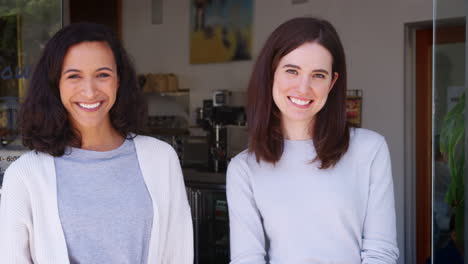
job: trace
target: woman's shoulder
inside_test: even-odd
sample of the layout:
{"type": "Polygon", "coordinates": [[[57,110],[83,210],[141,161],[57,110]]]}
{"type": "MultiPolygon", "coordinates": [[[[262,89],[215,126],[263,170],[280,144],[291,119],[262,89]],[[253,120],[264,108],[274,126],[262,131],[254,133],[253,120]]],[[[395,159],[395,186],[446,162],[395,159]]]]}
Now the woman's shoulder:
{"type": "Polygon", "coordinates": [[[358,128],[352,128],[351,131],[349,149],[350,153],[354,153],[359,155],[360,157],[367,156],[373,156],[382,146],[386,145],[385,137],[378,133],[374,131],[368,129],[358,128]]]}
{"type": "Polygon", "coordinates": [[[244,150],[236,155],[232,158],[229,164],[240,165],[240,164],[244,164],[246,165],[255,161],[256,163],[256,158],[254,153],[251,152],[247,149],[244,150]]]}
{"type": "Polygon", "coordinates": [[[153,150],[158,150],[158,153],[165,154],[171,153],[175,153],[175,151],[171,145],[159,139],[150,136],[140,135],[136,135],[133,139],[138,150],[140,148],[144,149],[153,150]]]}
{"type": "Polygon", "coordinates": [[[226,180],[227,188],[238,183],[239,182],[250,181],[249,179],[251,174],[252,166],[255,160],[255,155],[251,153],[247,150],[244,150],[232,158],[229,163],[226,174],[226,180]]]}
{"type": "Polygon", "coordinates": [[[9,166],[6,171],[16,171],[29,168],[34,169],[35,166],[39,166],[42,159],[48,157],[52,158],[53,157],[48,154],[44,153],[32,150],[26,152],[21,155],[13,162],[9,166]]]}
{"type": "Polygon", "coordinates": [[[374,131],[368,129],[360,128],[351,128],[350,133],[350,140],[351,144],[355,142],[358,142],[361,146],[362,144],[369,145],[381,144],[386,141],[385,140],[384,136],[374,131]]]}
{"type": "Polygon", "coordinates": [[[230,160],[228,168],[228,171],[242,171],[245,173],[249,174],[253,174],[266,168],[269,168],[274,165],[268,163],[261,160],[257,160],[255,153],[252,152],[247,149],[238,154],[230,160]]]}
{"type": "Polygon", "coordinates": [[[11,163],[5,171],[4,176],[4,184],[8,181],[21,181],[25,184],[31,186],[35,186],[43,177],[38,175],[45,170],[49,169],[47,164],[53,164],[53,157],[48,154],[32,150],[24,153],[18,159],[11,163]]]}

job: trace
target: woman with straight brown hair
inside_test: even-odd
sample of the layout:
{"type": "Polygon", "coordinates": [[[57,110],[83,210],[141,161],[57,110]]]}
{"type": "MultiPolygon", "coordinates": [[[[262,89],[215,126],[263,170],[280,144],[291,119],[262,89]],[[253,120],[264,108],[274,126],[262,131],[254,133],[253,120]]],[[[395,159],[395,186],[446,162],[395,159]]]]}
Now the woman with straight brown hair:
{"type": "Polygon", "coordinates": [[[399,253],[396,240],[396,230],[393,185],[389,152],[385,139],[380,135],[369,130],[349,127],[346,121],[345,101],[346,97],[346,65],[344,51],[337,32],[329,22],[320,19],[303,17],[290,20],[282,24],[270,35],[255,64],[248,88],[248,104],[249,148],[232,159],[227,171],[227,191],[230,219],[231,241],[231,264],[247,263],[252,264],[353,263],[396,263],[399,253]]]}

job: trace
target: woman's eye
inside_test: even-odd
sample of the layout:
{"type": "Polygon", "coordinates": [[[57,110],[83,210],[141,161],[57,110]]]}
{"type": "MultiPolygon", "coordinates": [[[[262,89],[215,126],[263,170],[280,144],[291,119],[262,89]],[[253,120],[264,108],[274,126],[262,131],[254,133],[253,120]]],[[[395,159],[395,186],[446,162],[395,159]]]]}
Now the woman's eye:
{"type": "Polygon", "coordinates": [[[70,75],[66,78],[71,79],[78,79],[80,76],[77,74],[73,74],[71,75],[70,75]]]}
{"type": "Polygon", "coordinates": [[[100,75],[99,73],[97,77],[100,78],[105,78],[110,76],[110,74],[106,73],[100,73],[100,75]]]}
{"type": "Polygon", "coordinates": [[[318,73],[313,75],[315,76],[313,77],[321,79],[323,79],[327,77],[323,74],[318,73]]]}
{"type": "Polygon", "coordinates": [[[296,70],[292,69],[287,69],[286,72],[292,74],[297,75],[298,73],[296,70]]]}

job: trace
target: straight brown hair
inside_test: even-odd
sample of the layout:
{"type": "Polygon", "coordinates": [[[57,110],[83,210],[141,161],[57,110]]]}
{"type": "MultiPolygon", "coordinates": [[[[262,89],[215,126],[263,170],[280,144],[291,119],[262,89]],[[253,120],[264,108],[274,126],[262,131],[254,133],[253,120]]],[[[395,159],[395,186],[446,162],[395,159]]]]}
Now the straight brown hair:
{"type": "Polygon", "coordinates": [[[327,49],[333,57],[332,72],[340,74],[338,78],[330,92],[327,101],[322,109],[317,114],[314,127],[310,128],[313,133],[313,140],[317,155],[316,157],[311,157],[311,161],[321,161],[320,169],[324,169],[332,167],[336,164],[348,149],[350,137],[349,132],[349,127],[346,120],[346,85],[347,81],[345,56],[343,47],[336,30],[328,21],[310,17],[293,18],[282,24],[269,36],[256,61],[250,80],[248,88],[247,111],[247,118],[249,134],[249,152],[254,153],[258,162],[263,161],[275,164],[279,161],[283,152],[284,139],[281,127],[281,113],[273,101],[272,90],[275,71],[281,58],[305,43],[318,43],[327,49]]]}

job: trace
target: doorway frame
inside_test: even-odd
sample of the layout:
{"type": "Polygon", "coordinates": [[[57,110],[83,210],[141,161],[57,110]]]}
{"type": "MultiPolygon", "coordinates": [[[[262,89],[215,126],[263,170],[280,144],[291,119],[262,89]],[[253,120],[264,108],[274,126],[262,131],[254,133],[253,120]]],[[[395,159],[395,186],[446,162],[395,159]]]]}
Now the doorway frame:
{"type": "MultiPolygon", "coordinates": [[[[410,23],[405,23],[404,62],[404,150],[405,194],[404,200],[405,202],[404,210],[405,214],[404,221],[404,228],[405,232],[404,242],[405,256],[404,263],[417,263],[417,230],[416,215],[417,211],[416,196],[416,135],[416,31],[423,29],[437,29],[441,27],[459,26],[465,22],[463,17],[456,18],[432,20],[410,23]]],[[[439,42],[445,42],[445,38],[440,36],[436,39],[433,33],[432,43],[439,42]]],[[[431,227],[432,225],[433,203],[431,194],[431,227]]],[[[431,192],[432,190],[432,183],[433,167],[431,170],[431,192]]],[[[433,78],[431,78],[431,94],[433,87],[433,78]]],[[[432,230],[430,235],[431,239],[431,252],[432,250],[432,230]]],[[[431,150],[433,149],[433,145],[432,138],[431,143],[431,150]]],[[[468,51],[466,55],[468,61],[468,51]]],[[[466,67],[467,73],[468,75],[468,67],[466,67]]],[[[468,26],[467,28],[467,35],[468,37],[468,26]]],[[[433,68],[431,70],[433,76],[433,68]]],[[[432,124],[431,126],[431,134],[432,132],[432,124]]],[[[464,231],[468,232],[468,229],[464,231]]]]}
{"type": "Polygon", "coordinates": [[[416,245],[417,247],[416,238],[416,174],[416,121],[416,30],[433,28],[433,20],[424,21],[405,24],[404,71],[404,155],[405,189],[405,195],[404,199],[405,203],[404,208],[405,215],[404,220],[404,240],[405,256],[404,263],[416,263],[417,254],[416,245]]]}

